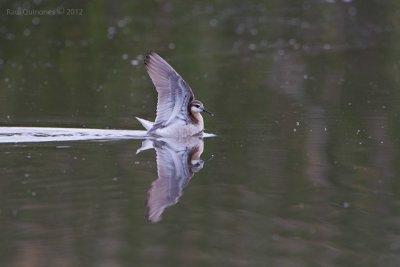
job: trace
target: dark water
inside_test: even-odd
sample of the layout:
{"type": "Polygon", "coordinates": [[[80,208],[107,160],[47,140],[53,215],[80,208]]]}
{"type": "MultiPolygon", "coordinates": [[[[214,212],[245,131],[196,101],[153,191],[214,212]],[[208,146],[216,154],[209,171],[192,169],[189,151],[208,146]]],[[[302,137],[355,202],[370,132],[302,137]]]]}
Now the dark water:
{"type": "Polygon", "coordinates": [[[182,1],[178,2],[158,1],[1,1],[0,8],[0,126],[73,127],[139,129],[135,116],[151,119],[155,116],[156,94],[142,64],[143,55],[149,50],[157,51],[166,58],[194,89],[196,94],[216,116],[206,118],[206,131],[218,134],[217,138],[205,139],[203,160],[215,155],[187,184],[178,203],[166,209],[160,222],[151,224],[146,218],[148,191],[158,174],[154,149],[135,155],[142,142],[136,141],[42,143],[18,145],[0,144],[0,266],[398,266],[400,262],[400,171],[399,167],[400,55],[399,1],[288,0],[283,1],[182,1]],[[60,7],[77,9],[83,15],[9,15],[6,9],[52,10],[60,7]]]}

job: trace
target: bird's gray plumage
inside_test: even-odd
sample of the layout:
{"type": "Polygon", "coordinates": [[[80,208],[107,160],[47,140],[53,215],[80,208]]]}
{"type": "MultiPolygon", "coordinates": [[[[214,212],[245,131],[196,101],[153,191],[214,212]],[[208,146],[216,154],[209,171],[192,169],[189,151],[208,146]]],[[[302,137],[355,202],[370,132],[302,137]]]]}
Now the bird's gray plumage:
{"type": "Polygon", "coordinates": [[[156,118],[153,127],[153,129],[166,126],[172,122],[177,118],[190,122],[189,105],[194,98],[193,90],[190,87],[174,69],[163,59],[158,54],[151,52],[146,56],[145,61],[146,69],[158,93],[157,112],[156,118]]]}

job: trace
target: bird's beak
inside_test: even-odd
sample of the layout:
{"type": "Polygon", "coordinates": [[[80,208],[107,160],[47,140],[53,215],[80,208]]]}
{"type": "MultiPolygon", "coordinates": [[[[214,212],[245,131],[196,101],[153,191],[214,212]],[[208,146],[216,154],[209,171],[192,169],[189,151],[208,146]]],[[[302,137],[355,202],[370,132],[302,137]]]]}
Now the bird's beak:
{"type": "Polygon", "coordinates": [[[212,116],[214,116],[214,114],[210,112],[203,108],[203,111],[207,113],[212,116]]]}

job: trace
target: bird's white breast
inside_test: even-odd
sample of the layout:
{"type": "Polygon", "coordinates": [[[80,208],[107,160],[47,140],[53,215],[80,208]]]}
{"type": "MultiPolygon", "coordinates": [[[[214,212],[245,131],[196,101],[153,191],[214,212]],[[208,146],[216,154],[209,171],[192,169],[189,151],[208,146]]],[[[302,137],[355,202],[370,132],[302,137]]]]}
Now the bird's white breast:
{"type": "Polygon", "coordinates": [[[166,137],[189,137],[197,134],[203,131],[203,124],[188,124],[184,121],[180,120],[176,120],[176,121],[164,127],[156,129],[154,133],[159,136],[166,137]]]}

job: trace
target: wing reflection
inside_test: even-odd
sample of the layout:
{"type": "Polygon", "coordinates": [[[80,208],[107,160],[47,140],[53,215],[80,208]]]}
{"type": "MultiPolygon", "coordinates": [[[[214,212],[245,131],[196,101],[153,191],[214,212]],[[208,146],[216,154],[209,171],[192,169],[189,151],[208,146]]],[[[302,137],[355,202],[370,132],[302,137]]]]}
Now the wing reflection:
{"type": "Polygon", "coordinates": [[[199,137],[192,137],[183,139],[147,139],[142,142],[142,146],[136,153],[153,148],[156,150],[156,156],[158,173],[158,177],[152,184],[148,192],[147,209],[148,207],[147,217],[149,221],[155,223],[161,221],[163,212],[166,208],[175,204],[178,202],[184,188],[189,183],[195,172],[199,171],[203,168],[204,162],[200,157],[204,149],[204,141],[199,137]]]}

